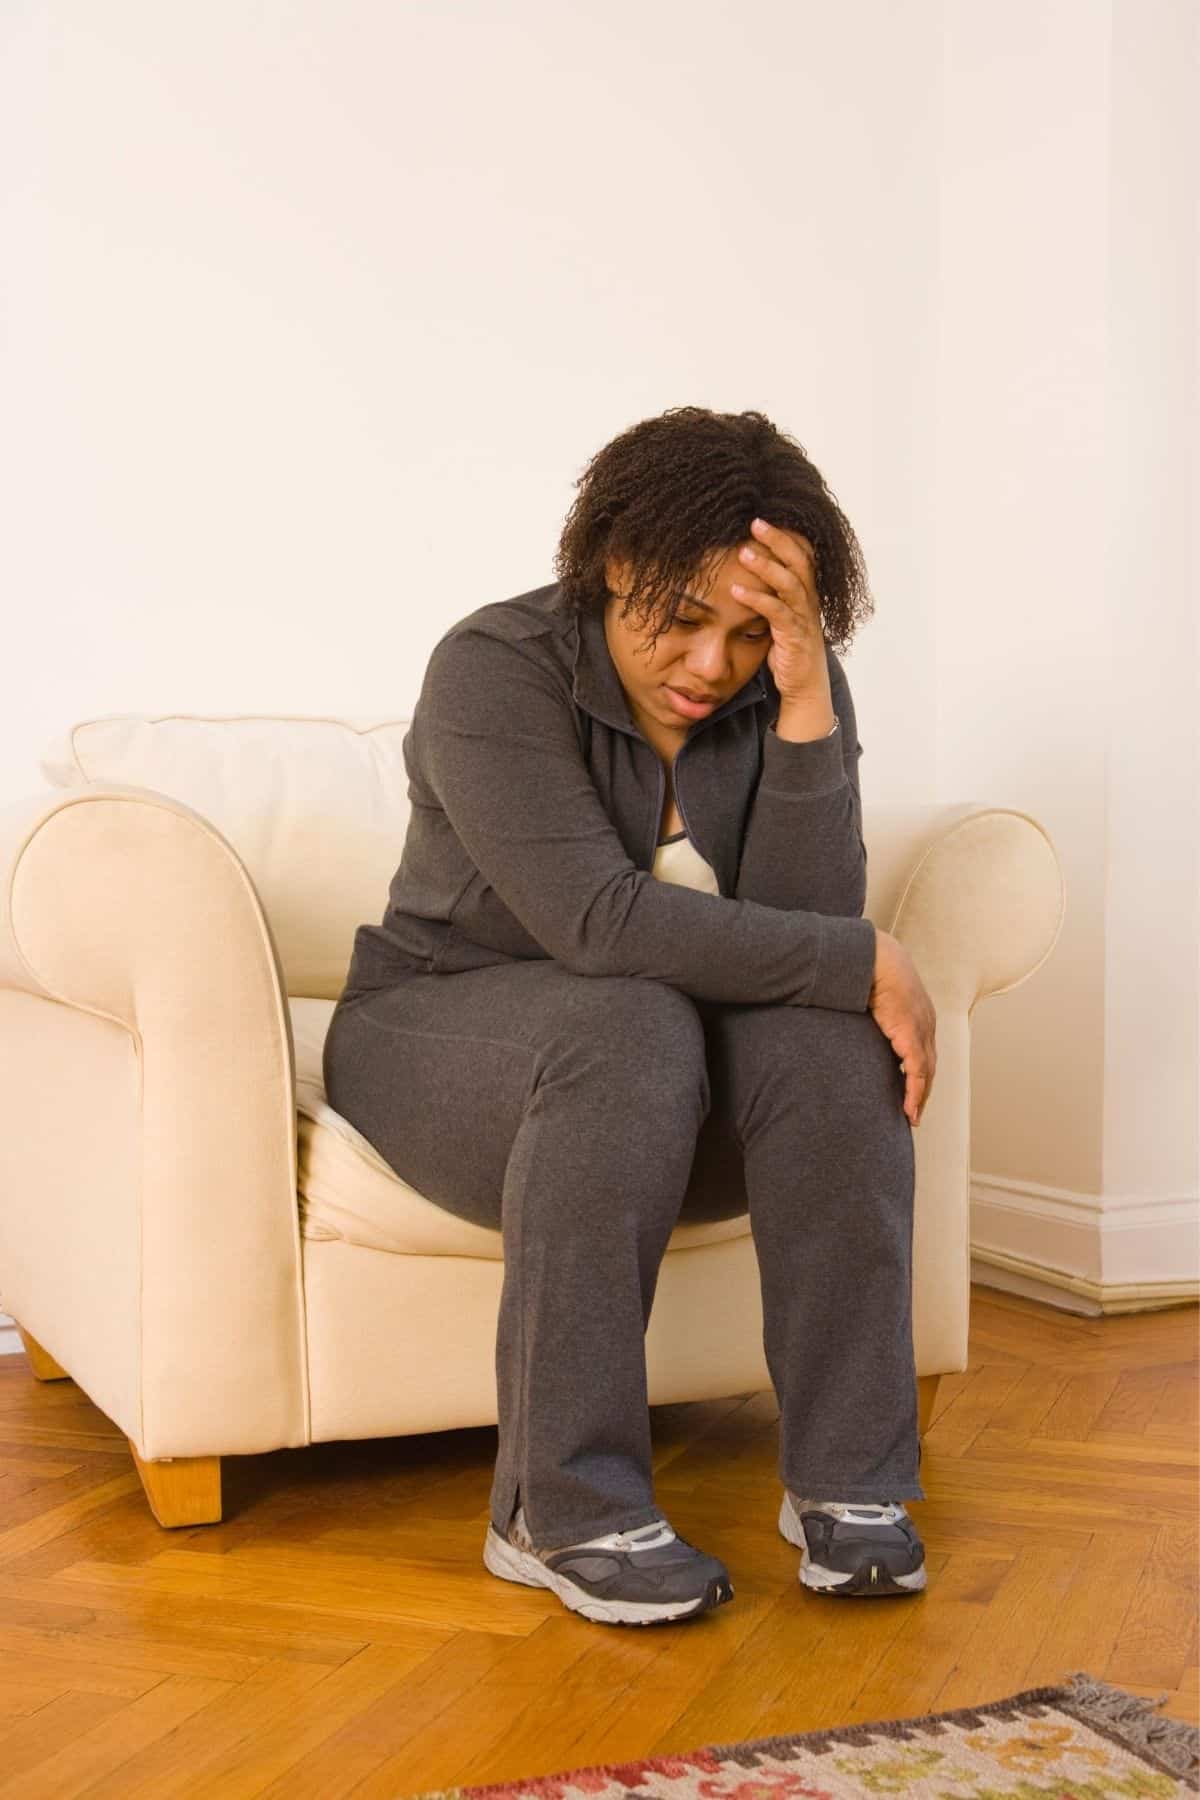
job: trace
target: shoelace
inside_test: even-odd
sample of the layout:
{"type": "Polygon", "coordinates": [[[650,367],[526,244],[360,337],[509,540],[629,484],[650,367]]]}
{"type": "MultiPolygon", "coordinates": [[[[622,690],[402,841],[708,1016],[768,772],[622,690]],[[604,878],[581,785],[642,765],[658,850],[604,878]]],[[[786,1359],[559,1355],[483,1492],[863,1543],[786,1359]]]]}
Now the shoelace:
{"type": "MultiPolygon", "coordinates": [[[[590,1549],[608,1549],[635,1552],[639,1550],[658,1547],[677,1541],[677,1534],[664,1518],[642,1527],[617,1531],[564,1547],[571,1550],[590,1549]]],[[[529,1534],[524,1515],[524,1508],[520,1507],[517,1516],[518,1529],[526,1538],[529,1534]]]]}
{"type": "Polygon", "coordinates": [[[793,1496],[793,1505],[799,1513],[805,1510],[821,1510],[837,1518],[851,1522],[890,1523],[896,1522],[906,1515],[903,1504],[894,1502],[868,1503],[801,1500],[793,1496]]]}
{"type": "Polygon", "coordinates": [[[569,1547],[573,1549],[606,1549],[636,1551],[666,1545],[676,1540],[676,1534],[673,1529],[664,1519],[644,1527],[631,1530],[616,1531],[569,1547]]]}

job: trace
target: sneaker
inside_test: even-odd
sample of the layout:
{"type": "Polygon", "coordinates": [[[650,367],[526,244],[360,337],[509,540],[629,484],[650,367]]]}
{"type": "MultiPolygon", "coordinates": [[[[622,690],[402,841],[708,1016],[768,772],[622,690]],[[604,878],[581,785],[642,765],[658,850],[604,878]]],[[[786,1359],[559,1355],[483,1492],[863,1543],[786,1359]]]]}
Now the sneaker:
{"type": "Polygon", "coordinates": [[[918,1592],[926,1586],[924,1546],[902,1502],[865,1503],[801,1500],[785,1489],[779,1520],[779,1530],[788,1541],[804,1549],[798,1580],[814,1591],[851,1596],[892,1595],[918,1592]]]}
{"type": "Polygon", "coordinates": [[[482,1560],[490,1572],[509,1581],[552,1589],[567,1608],[595,1622],[646,1625],[694,1616],[732,1599],[734,1591],[725,1565],[679,1537],[664,1518],[632,1530],[617,1531],[572,1545],[541,1551],[533,1547],[521,1504],[503,1537],[489,1523],[482,1560]]]}

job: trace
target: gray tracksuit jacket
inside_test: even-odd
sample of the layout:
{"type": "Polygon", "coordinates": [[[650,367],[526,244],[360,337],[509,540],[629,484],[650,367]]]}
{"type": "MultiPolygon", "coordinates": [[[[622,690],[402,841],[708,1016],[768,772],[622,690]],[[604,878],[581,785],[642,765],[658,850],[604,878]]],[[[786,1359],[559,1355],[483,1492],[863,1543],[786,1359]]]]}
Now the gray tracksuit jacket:
{"type": "Polygon", "coordinates": [[[383,985],[409,969],[451,974],[502,962],[550,957],[582,976],[621,975],[661,980],[697,998],[736,1003],[786,1003],[865,1011],[873,980],[876,927],[863,916],[866,886],[855,710],[842,662],[825,645],[838,727],[826,738],[797,744],[775,735],[781,698],[767,665],[687,734],[672,766],[677,804],[690,840],[716,873],[718,895],[657,880],[652,872],[668,779],[662,760],[632,720],[598,612],[577,625],[560,610],[560,587],[552,584],[479,608],[454,624],[434,646],[403,747],[412,815],[382,921],[357,927],[344,997],[383,985]]]}

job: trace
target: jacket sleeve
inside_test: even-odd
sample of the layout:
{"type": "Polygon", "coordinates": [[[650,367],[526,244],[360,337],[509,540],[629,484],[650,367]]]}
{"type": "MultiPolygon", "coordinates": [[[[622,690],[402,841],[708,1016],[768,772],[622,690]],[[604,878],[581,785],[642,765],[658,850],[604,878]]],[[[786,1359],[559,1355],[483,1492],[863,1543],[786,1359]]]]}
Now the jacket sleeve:
{"type": "Polygon", "coordinates": [[[861,751],[851,690],[840,660],[827,645],[831,693],[838,724],[829,736],[801,743],[778,737],[773,723],[764,733],[762,769],[746,827],[734,896],[778,908],[861,918],[865,909],[867,870],[858,767],[861,751]]]}
{"type": "Polygon", "coordinates": [[[577,734],[572,700],[555,678],[521,647],[469,626],[442,639],[431,654],[413,719],[415,753],[421,773],[474,866],[545,953],[578,974],[639,976],[664,981],[695,997],[738,1003],[775,1002],[865,1011],[874,976],[875,928],[868,919],[827,916],[815,910],[784,910],[751,899],[724,897],[660,880],[632,863],[590,776],[577,734]]]}

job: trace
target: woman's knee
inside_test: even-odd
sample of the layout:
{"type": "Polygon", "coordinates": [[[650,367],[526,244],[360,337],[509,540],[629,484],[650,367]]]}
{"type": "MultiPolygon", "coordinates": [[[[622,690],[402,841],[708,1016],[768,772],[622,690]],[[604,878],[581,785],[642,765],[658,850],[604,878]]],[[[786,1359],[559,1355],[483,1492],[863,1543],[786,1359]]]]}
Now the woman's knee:
{"type": "Polygon", "coordinates": [[[785,1097],[800,1090],[821,1110],[834,1109],[844,1116],[849,1110],[870,1117],[902,1115],[905,1080],[894,1048],[871,1013],[829,1008],[779,1005],[760,1007],[739,1015],[732,1054],[753,1058],[756,1078],[785,1097]]]}
{"type": "Polygon", "coordinates": [[[649,978],[619,976],[575,977],[556,1020],[560,1050],[564,1042],[610,1076],[626,1075],[635,1088],[665,1097],[683,1096],[697,1086],[702,1091],[705,1111],[710,1102],[704,1026],[696,1007],[685,993],[669,984],[649,978]]]}

